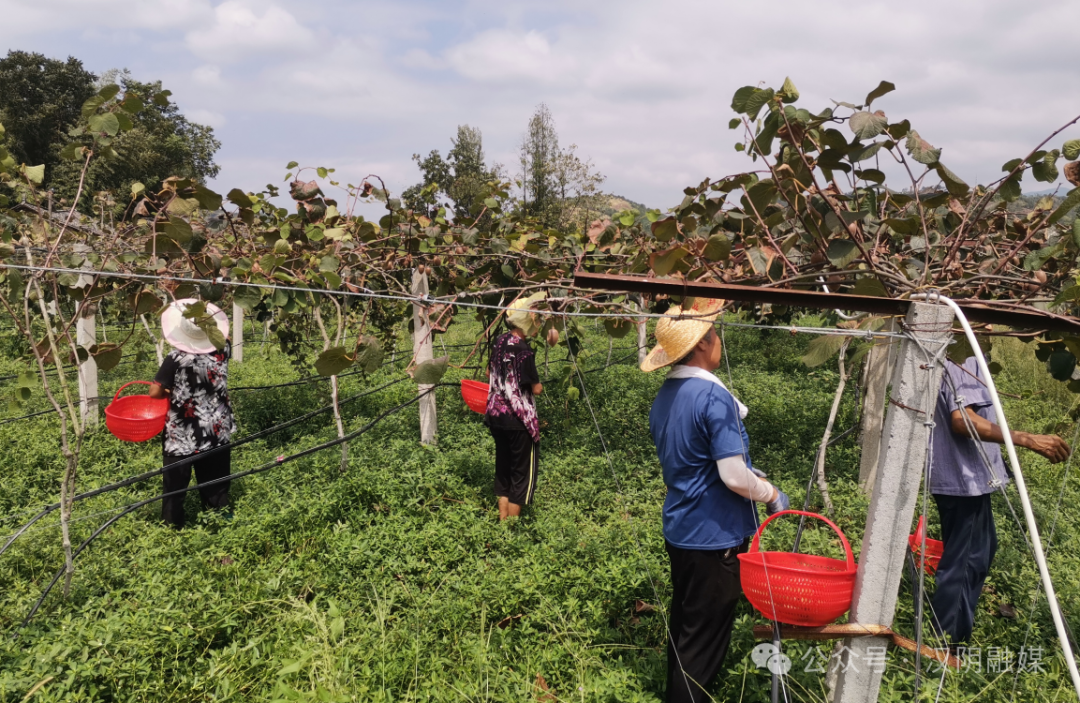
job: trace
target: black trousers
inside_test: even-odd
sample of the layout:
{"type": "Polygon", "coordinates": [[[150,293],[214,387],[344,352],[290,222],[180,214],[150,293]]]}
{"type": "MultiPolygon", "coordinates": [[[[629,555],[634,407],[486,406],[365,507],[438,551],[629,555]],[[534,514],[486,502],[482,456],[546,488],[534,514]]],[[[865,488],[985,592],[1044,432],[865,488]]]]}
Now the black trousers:
{"type": "Polygon", "coordinates": [[[533,441],[528,431],[503,429],[491,427],[489,430],[496,445],[494,493],[497,497],[505,497],[513,504],[523,506],[531,505],[537,484],[539,444],[533,441]]]}
{"type": "Polygon", "coordinates": [[[698,703],[711,700],[705,690],[720,671],[728,649],[735,617],[736,606],[742,594],[738,554],[747,551],[748,543],[725,550],[688,550],[665,543],[670,558],[673,593],[669,622],[667,696],[668,703],[698,703]]]}
{"type": "MultiPolygon", "coordinates": [[[[166,494],[186,488],[189,484],[193,467],[197,483],[201,484],[230,475],[231,459],[231,448],[228,447],[202,459],[195,455],[181,457],[171,456],[163,453],[163,466],[168,467],[183,461],[182,465],[166,469],[163,474],[163,493],[166,494]]],[[[217,484],[198,488],[204,506],[220,509],[229,506],[229,489],[230,481],[223,481],[217,484]]],[[[176,527],[183,527],[185,520],[183,504],[187,493],[181,493],[173,496],[167,496],[162,499],[162,520],[176,527]]]]}
{"type": "Polygon", "coordinates": [[[944,550],[936,574],[936,588],[932,602],[933,610],[937,618],[938,630],[948,635],[953,643],[968,642],[972,632],[978,600],[997,549],[997,540],[991,502],[992,494],[972,497],[963,497],[934,494],[940,518],[944,550]]]}

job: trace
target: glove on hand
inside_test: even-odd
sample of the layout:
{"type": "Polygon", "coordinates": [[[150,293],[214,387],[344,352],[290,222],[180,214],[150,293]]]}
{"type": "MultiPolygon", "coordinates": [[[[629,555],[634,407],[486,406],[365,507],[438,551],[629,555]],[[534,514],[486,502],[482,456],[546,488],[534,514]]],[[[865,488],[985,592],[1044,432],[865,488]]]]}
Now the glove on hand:
{"type": "Polygon", "coordinates": [[[767,478],[767,474],[759,469],[752,467],[750,469],[753,474],[757,477],[761,479],[767,478]]]}
{"type": "Polygon", "coordinates": [[[778,488],[776,488],[777,496],[773,501],[766,503],[766,514],[770,516],[790,508],[790,499],[785,493],[778,488]]]}

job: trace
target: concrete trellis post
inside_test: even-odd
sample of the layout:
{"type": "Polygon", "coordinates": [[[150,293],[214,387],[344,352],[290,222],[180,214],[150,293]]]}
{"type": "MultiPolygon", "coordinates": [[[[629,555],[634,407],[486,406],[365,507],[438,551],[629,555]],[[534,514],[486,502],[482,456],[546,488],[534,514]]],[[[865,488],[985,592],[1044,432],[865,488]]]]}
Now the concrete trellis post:
{"type": "MultiPolygon", "coordinates": [[[[431,328],[427,312],[424,306],[413,303],[413,341],[414,363],[419,364],[433,359],[433,346],[431,328]]],[[[428,393],[419,402],[419,411],[421,435],[421,442],[425,444],[435,444],[437,432],[436,401],[434,393],[428,393]]],[[[411,293],[414,297],[426,296],[429,292],[428,278],[427,274],[413,270],[411,293]]],[[[418,385],[418,394],[434,388],[431,384],[418,385]]]]}
{"type": "MultiPolygon", "coordinates": [[[[867,361],[863,413],[860,431],[860,444],[862,448],[859,477],[859,484],[865,494],[871,495],[876,477],[885,411],[886,394],[896,360],[898,344],[890,342],[876,344],[869,353],[867,361]]],[[[896,325],[892,320],[886,330],[895,331],[896,325]]]]}
{"type": "MultiPolygon", "coordinates": [[[[912,522],[927,455],[927,441],[943,370],[941,363],[932,363],[914,340],[906,339],[900,344],[899,357],[892,379],[892,396],[885,420],[877,472],[861,549],[850,622],[871,625],[892,626],[906,552],[908,533],[912,522]]],[[[855,637],[845,639],[834,701],[838,703],[869,703],[877,701],[882,675],[881,667],[869,666],[871,648],[885,648],[890,640],[886,637],[855,637]]],[[[951,339],[952,311],[945,306],[911,303],[906,320],[907,326],[933,356],[951,339]]]]}
{"type": "Polygon", "coordinates": [[[232,308],[232,361],[239,363],[243,361],[243,357],[244,341],[243,337],[244,327],[244,309],[234,302],[232,308]]]}

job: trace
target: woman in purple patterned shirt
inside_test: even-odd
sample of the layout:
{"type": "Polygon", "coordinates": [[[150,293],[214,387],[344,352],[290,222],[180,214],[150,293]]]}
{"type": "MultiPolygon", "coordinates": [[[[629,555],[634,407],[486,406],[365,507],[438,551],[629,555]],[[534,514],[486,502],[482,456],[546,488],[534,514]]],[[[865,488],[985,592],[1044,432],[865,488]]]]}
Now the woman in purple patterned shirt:
{"type": "Polygon", "coordinates": [[[496,338],[492,346],[488,369],[490,387],[484,420],[496,444],[496,463],[494,492],[498,499],[499,519],[520,515],[522,505],[530,505],[536,488],[538,470],[539,426],[534,399],[543,389],[535,364],[535,354],[526,339],[536,335],[541,325],[529,306],[544,295],[516,300],[507,310],[507,320],[511,330],[496,338]]]}

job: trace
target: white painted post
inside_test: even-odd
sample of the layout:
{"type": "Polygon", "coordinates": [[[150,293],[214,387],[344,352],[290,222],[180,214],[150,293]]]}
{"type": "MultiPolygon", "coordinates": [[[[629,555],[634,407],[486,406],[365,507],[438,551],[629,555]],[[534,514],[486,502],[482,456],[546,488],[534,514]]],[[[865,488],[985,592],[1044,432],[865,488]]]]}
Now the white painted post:
{"type": "Polygon", "coordinates": [[[232,308],[232,352],[231,361],[238,363],[243,362],[244,328],[244,309],[234,302],[232,308]]]}
{"type": "MultiPolygon", "coordinates": [[[[878,466],[878,462],[885,411],[886,396],[899,345],[894,339],[884,342],[878,342],[871,350],[868,355],[862,418],[860,433],[860,443],[862,450],[860,463],[859,484],[866,496],[872,494],[878,466]]],[[[896,326],[894,320],[884,329],[895,332],[896,326]]]]}
{"type": "MultiPolygon", "coordinates": [[[[98,423],[98,370],[96,361],[91,355],[86,360],[78,364],[78,374],[80,405],[80,413],[87,428],[95,427],[98,423]]],[[[76,325],[76,344],[87,349],[96,344],[96,306],[79,304],[76,311],[77,318],[76,325]]]]}
{"type": "MultiPolygon", "coordinates": [[[[413,303],[413,349],[415,364],[433,360],[433,346],[430,324],[426,309],[421,305],[413,303]]],[[[435,444],[437,432],[436,401],[434,393],[428,393],[419,402],[419,412],[422,444],[435,444]]],[[[411,291],[413,296],[423,296],[429,294],[428,274],[413,270],[411,291]]],[[[418,393],[422,393],[434,387],[431,384],[418,385],[418,393]]]]}
{"type": "MultiPolygon", "coordinates": [[[[892,399],[886,416],[875,481],[862,543],[850,622],[888,626],[892,625],[908,545],[907,541],[927,457],[927,442],[942,376],[943,364],[932,363],[914,341],[906,338],[900,346],[898,363],[892,378],[892,399]]],[[[838,703],[869,703],[877,701],[882,675],[880,668],[867,665],[869,647],[885,648],[890,640],[885,637],[854,637],[845,639],[834,701],[838,703]]],[[[912,303],[907,316],[907,324],[930,354],[937,353],[951,338],[952,311],[944,306],[912,303]]]]}

